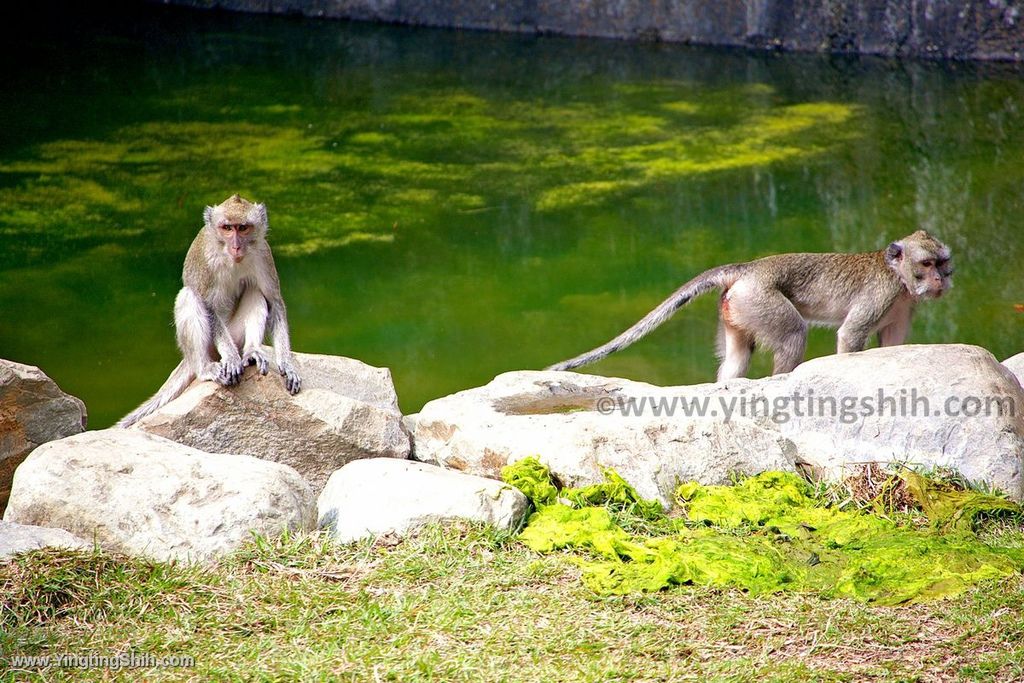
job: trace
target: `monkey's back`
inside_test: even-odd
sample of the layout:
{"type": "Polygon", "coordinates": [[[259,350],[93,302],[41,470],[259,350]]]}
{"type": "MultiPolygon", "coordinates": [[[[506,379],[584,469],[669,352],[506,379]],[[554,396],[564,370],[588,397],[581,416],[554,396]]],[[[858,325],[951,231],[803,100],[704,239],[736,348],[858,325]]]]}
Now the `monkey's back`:
{"type": "Polygon", "coordinates": [[[802,315],[813,322],[828,324],[839,324],[865,293],[883,291],[894,296],[901,286],[898,277],[885,263],[883,251],[860,253],[799,253],[770,256],[750,262],[751,272],[762,285],[772,287],[788,298],[802,315]]]}
{"type": "Polygon", "coordinates": [[[205,301],[213,285],[213,271],[208,267],[209,257],[205,235],[205,229],[200,229],[187,251],[183,266],[182,277],[183,285],[195,290],[205,301]]]}

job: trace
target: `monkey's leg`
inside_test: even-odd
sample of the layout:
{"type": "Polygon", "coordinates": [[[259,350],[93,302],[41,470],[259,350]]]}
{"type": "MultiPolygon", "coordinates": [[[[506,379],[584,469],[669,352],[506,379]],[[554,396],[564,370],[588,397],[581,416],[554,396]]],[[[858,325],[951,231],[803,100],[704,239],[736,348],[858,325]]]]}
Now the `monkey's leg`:
{"type": "Polygon", "coordinates": [[[260,348],[265,336],[269,312],[267,301],[257,288],[251,287],[244,292],[228,325],[229,332],[236,347],[241,348],[242,365],[256,365],[259,372],[264,375],[268,373],[269,361],[260,348]]]}
{"type": "Polygon", "coordinates": [[[738,329],[753,338],[755,343],[772,350],[774,355],[773,375],[790,372],[803,361],[806,347],[808,325],[794,305],[779,290],[760,288],[739,280],[727,293],[730,317],[729,322],[738,329]]]}
{"type": "Polygon", "coordinates": [[[190,287],[183,287],[175,299],[174,315],[177,342],[186,363],[199,380],[218,381],[221,371],[221,365],[213,359],[212,352],[214,347],[213,334],[213,314],[199,296],[190,287]]]}
{"type": "Polygon", "coordinates": [[[718,370],[717,381],[721,381],[746,376],[754,346],[753,338],[726,320],[728,308],[723,305],[722,316],[719,321],[718,342],[718,353],[721,363],[718,370]]]}

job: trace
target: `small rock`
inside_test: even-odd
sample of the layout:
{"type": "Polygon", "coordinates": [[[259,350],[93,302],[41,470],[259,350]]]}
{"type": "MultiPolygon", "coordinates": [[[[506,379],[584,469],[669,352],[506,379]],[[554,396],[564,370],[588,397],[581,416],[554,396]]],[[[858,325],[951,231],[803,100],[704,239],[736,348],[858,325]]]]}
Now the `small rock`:
{"type": "Polygon", "coordinates": [[[332,529],[334,540],[345,543],[365,538],[390,534],[402,535],[419,526],[434,521],[458,519],[483,522],[504,530],[516,529],[529,509],[529,502],[521,492],[498,481],[459,473],[423,463],[386,459],[368,459],[350,463],[332,475],[318,501],[319,527],[332,529]]]}
{"type": "Polygon", "coordinates": [[[18,554],[45,547],[60,547],[87,550],[91,550],[93,545],[64,530],[30,525],[26,525],[0,520],[0,561],[8,559],[18,554]]]}
{"type": "Polygon", "coordinates": [[[1005,360],[1001,363],[1011,371],[1022,385],[1024,385],[1024,351],[1005,360]]]}

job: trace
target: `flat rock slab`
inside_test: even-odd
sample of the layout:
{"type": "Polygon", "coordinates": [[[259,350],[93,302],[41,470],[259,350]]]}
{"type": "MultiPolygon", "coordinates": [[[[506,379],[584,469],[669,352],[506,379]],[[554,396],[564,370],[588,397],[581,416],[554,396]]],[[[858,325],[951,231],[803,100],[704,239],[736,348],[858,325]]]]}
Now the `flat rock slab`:
{"type": "Polygon", "coordinates": [[[8,559],[18,554],[46,547],[57,547],[86,550],[91,550],[94,545],[64,530],[30,525],[26,525],[0,520],[0,561],[8,559]]]}
{"type": "Polygon", "coordinates": [[[466,520],[486,523],[503,530],[513,530],[519,526],[529,508],[529,502],[521,492],[514,488],[494,480],[465,474],[418,462],[386,459],[369,459],[350,463],[333,474],[318,501],[319,527],[330,529],[335,540],[345,543],[388,534],[403,535],[426,523],[451,520],[466,520]]]}
{"type": "MultiPolygon", "coordinates": [[[[303,390],[293,397],[284,389],[280,375],[272,365],[269,375],[261,376],[253,366],[247,369],[239,386],[225,388],[213,382],[196,382],[178,398],[131,427],[204,451],[245,454],[294,467],[318,493],[333,471],[356,459],[383,457],[407,459],[412,444],[404,427],[390,371],[344,357],[295,353],[295,364],[303,382],[303,390]]],[[[272,349],[265,349],[268,357],[273,358],[272,349]]]]}
{"type": "Polygon", "coordinates": [[[15,470],[33,449],[44,443],[66,437],[84,431],[87,419],[86,408],[82,401],[65,393],[37,367],[0,359],[0,516],[6,507],[15,470]]]}
{"type": "Polygon", "coordinates": [[[826,478],[841,478],[861,464],[898,462],[925,468],[948,467],[973,480],[988,482],[1018,500],[1024,499],[1024,391],[1014,375],[982,348],[963,345],[908,345],[812,359],[788,374],[757,380],[742,379],[693,386],[661,387],[620,379],[565,372],[515,372],[499,375],[490,384],[429,402],[413,420],[416,459],[495,479],[504,465],[536,455],[564,486],[580,486],[603,481],[602,468],[611,466],[644,496],[671,506],[673,490],[682,481],[695,480],[707,485],[728,483],[733,473],[752,474],[772,470],[793,471],[798,464],[810,467],[826,478]]]}
{"type": "Polygon", "coordinates": [[[87,539],[94,539],[105,550],[161,560],[210,560],[233,551],[256,534],[273,537],[285,531],[311,530],[315,522],[315,496],[307,483],[290,467],[243,455],[205,453],[141,431],[113,429],[85,433],[38,447],[17,470],[5,521],[58,528],[87,539]]]}

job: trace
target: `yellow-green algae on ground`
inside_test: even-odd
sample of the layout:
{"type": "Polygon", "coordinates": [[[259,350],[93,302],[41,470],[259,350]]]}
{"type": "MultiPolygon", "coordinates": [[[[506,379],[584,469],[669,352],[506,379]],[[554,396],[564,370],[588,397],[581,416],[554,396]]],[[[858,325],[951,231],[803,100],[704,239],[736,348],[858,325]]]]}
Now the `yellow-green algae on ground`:
{"type": "Polygon", "coordinates": [[[546,467],[532,457],[504,468],[502,477],[530,497],[536,508],[518,539],[538,553],[564,549],[576,552],[584,584],[599,595],[652,591],[684,584],[739,588],[753,594],[783,591],[817,592],[824,597],[847,597],[878,604],[903,604],[955,595],[981,581],[1011,575],[1024,569],[1024,550],[986,545],[973,533],[973,521],[981,515],[1002,513],[1021,514],[1020,506],[1000,498],[967,491],[955,491],[913,473],[907,473],[908,490],[922,501],[926,513],[939,508],[947,521],[955,518],[957,525],[939,521],[930,529],[920,529],[866,511],[829,508],[815,497],[809,485],[793,473],[769,472],[745,479],[734,486],[705,486],[692,481],[677,487],[677,499],[686,516],[668,519],[656,502],[643,500],[618,474],[606,469],[606,482],[579,489],[556,489],[546,467]],[[623,511],[651,521],[663,534],[655,536],[630,533],[615,520],[623,511]]]}

